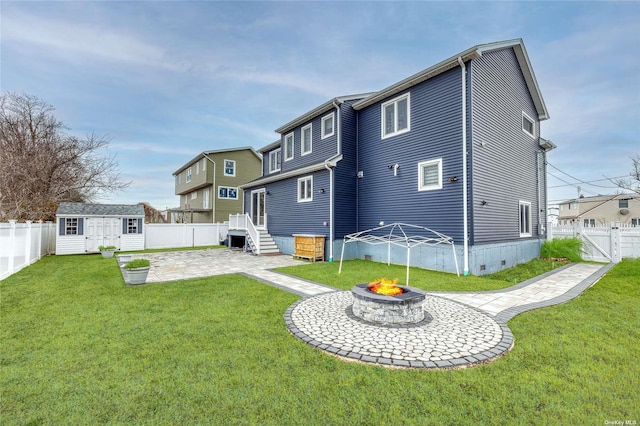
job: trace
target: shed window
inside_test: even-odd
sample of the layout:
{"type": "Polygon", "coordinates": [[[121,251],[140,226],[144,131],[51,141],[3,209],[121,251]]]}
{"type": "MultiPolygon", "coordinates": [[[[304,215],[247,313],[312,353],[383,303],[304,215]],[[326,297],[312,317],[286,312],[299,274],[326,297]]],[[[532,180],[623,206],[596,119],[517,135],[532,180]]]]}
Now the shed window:
{"type": "Polygon", "coordinates": [[[63,236],[66,235],[83,235],[83,218],[62,218],[59,223],[59,235],[63,236]]]}
{"type": "Polygon", "coordinates": [[[123,218],[123,234],[142,234],[142,218],[123,218]]]}
{"type": "Polygon", "coordinates": [[[306,155],[312,152],[312,124],[308,124],[301,129],[302,138],[301,145],[301,155],[306,155]]]}
{"type": "Polygon", "coordinates": [[[322,118],[321,137],[323,139],[334,135],[334,116],[333,112],[322,118]]]}
{"type": "Polygon", "coordinates": [[[535,127],[534,125],[535,123],[533,119],[526,114],[527,113],[522,112],[522,130],[527,134],[532,137],[535,137],[534,132],[535,127]]]}
{"type": "Polygon", "coordinates": [[[286,134],[284,144],[285,156],[284,160],[286,161],[290,160],[294,158],[294,133],[291,133],[287,135],[286,134]]]}
{"type": "Polygon", "coordinates": [[[520,237],[527,237],[532,235],[531,212],[531,202],[519,201],[519,219],[520,237]]]}
{"type": "Polygon", "coordinates": [[[309,176],[298,179],[298,202],[308,202],[313,200],[313,176],[309,176]]]}
{"type": "Polygon", "coordinates": [[[224,168],[224,175],[234,177],[236,174],[236,161],[234,160],[226,160],[225,158],[224,163],[225,167],[224,168]]]}
{"type": "Polygon", "coordinates": [[[281,157],[281,149],[279,148],[269,153],[269,173],[274,173],[272,172],[280,171],[281,165],[280,167],[281,157]]]}
{"type": "Polygon", "coordinates": [[[419,179],[418,186],[418,190],[421,191],[435,190],[442,189],[442,159],[438,159],[429,161],[418,163],[418,173],[419,179]]]}
{"type": "Polygon", "coordinates": [[[382,104],[382,139],[406,132],[410,130],[410,94],[408,93],[398,97],[382,104]]]}

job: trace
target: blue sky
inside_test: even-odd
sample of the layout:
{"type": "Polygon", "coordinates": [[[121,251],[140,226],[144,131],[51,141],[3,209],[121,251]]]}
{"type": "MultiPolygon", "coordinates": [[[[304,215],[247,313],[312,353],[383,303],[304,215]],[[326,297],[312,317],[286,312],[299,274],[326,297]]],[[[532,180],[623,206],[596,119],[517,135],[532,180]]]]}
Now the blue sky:
{"type": "Polygon", "coordinates": [[[376,91],[477,44],[517,38],[523,38],[551,119],[542,123],[542,135],[559,146],[549,154],[548,161],[562,172],[550,167],[549,200],[576,198],[577,188],[560,180],[580,185],[585,196],[616,192],[612,184],[600,178],[624,176],[632,170],[630,156],[640,153],[640,2],[163,2],[18,2],[0,1],[1,26],[0,90],[26,93],[43,99],[56,108],[56,116],[78,136],[93,132],[111,136],[110,152],[116,155],[124,179],[134,181],[128,189],[105,197],[99,202],[127,203],[148,202],[158,209],[180,205],[174,190],[173,171],[204,150],[246,146],[260,148],[278,139],[273,130],[335,96],[376,91]]]}

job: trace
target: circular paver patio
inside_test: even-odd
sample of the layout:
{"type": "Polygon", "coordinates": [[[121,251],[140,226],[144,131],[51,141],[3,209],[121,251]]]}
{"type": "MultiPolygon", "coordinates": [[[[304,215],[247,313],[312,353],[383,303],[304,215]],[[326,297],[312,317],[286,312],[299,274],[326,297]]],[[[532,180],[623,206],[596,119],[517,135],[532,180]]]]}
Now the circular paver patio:
{"type": "Polygon", "coordinates": [[[439,369],[457,368],[483,364],[495,359],[509,350],[513,344],[513,335],[505,324],[500,324],[488,315],[477,309],[439,297],[428,295],[423,305],[427,314],[425,320],[417,324],[400,326],[380,326],[364,322],[351,313],[353,297],[350,291],[337,291],[304,299],[292,305],[285,314],[286,325],[292,334],[312,346],[345,359],[394,367],[439,369]]]}

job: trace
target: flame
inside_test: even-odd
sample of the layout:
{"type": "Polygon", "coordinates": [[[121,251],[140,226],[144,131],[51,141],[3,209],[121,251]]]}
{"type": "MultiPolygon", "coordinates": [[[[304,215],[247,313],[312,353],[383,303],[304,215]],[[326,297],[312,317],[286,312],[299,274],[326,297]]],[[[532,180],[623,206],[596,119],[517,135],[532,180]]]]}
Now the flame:
{"type": "Polygon", "coordinates": [[[379,278],[369,283],[367,287],[369,291],[379,294],[390,296],[394,296],[400,294],[404,292],[402,288],[397,285],[398,278],[392,280],[385,278],[379,278]]]}

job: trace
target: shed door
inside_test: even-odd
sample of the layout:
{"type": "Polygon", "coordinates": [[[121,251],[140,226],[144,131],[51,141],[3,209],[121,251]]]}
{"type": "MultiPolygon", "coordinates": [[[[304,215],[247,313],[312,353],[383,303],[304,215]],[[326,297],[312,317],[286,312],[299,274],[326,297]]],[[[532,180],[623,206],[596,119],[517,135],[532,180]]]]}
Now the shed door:
{"type": "Polygon", "coordinates": [[[86,252],[97,252],[100,245],[107,246],[114,246],[119,249],[120,247],[120,232],[121,220],[117,218],[88,218],[86,221],[86,252]]]}

